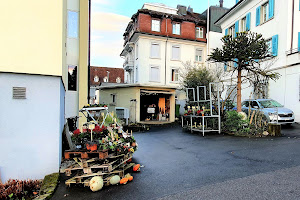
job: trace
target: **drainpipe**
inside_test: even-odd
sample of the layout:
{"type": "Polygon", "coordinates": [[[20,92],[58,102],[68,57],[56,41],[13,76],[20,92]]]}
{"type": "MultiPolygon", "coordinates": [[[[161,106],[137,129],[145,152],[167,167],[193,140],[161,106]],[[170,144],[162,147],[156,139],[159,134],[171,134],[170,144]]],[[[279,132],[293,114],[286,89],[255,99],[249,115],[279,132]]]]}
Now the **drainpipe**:
{"type": "Polygon", "coordinates": [[[207,17],[207,28],[206,32],[207,46],[207,51],[206,55],[207,53],[206,57],[207,59],[209,52],[209,34],[210,22],[209,24],[210,16],[210,4],[209,0],[208,0],[208,4],[207,17]]]}
{"type": "Polygon", "coordinates": [[[164,16],[166,17],[166,29],[167,37],[165,45],[165,85],[167,85],[167,79],[166,81],[167,77],[167,49],[168,35],[167,23],[167,19],[168,15],[164,16]]]}
{"type": "Polygon", "coordinates": [[[91,30],[91,0],[89,0],[89,9],[88,18],[89,22],[88,27],[88,33],[89,31],[88,36],[88,89],[87,102],[90,103],[90,46],[91,30]]]}
{"type": "Polygon", "coordinates": [[[293,48],[293,38],[294,24],[294,0],[292,0],[292,19],[291,34],[291,51],[293,48]]]}

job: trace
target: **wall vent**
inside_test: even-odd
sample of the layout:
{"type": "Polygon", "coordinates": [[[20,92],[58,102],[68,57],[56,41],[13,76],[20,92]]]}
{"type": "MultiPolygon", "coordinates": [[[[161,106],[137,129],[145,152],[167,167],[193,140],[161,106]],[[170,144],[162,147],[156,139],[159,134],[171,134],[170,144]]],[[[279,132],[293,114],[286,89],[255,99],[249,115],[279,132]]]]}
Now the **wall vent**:
{"type": "Polygon", "coordinates": [[[13,99],[26,99],[26,87],[13,87],[13,99]]]}

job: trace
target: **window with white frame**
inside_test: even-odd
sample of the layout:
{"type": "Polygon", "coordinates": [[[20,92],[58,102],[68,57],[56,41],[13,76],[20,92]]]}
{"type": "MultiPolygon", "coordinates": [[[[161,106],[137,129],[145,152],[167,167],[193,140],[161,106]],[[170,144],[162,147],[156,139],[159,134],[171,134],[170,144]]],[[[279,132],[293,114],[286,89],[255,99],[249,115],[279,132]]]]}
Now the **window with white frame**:
{"type": "Polygon", "coordinates": [[[136,47],[135,51],[136,59],[138,59],[138,46],[139,48],[138,43],[136,43],[136,47]]]}
{"type": "Polygon", "coordinates": [[[178,82],[179,80],[179,70],[175,68],[174,67],[171,71],[171,81],[174,82],[178,82]]]}
{"type": "Polygon", "coordinates": [[[160,47],[159,43],[153,42],[152,41],[151,46],[150,58],[160,58],[160,47]]]}
{"type": "Polygon", "coordinates": [[[228,30],[228,35],[234,36],[235,30],[235,25],[231,26],[228,30]]]}
{"type": "Polygon", "coordinates": [[[246,30],[246,17],[244,17],[244,18],[240,20],[240,32],[245,32],[246,30]]]}
{"type": "Polygon", "coordinates": [[[180,46],[176,45],[172,45],[172,54],[171,59],[174,60],[180,60],[180,46]]]}
{"type": "Polygon", "coordinates": [[[200,62],[202,61],[202,56],[203,50],[198,48],[195,50],[195,61],[200,62]]]}
{"type": "Polygon", "coordinates": [[[173,27],[172,32],[173,34],[180,35],[180,26],[182,26],[178,23],[173,23],[173,27]]]}
{"type": "Polygon", "coordinates": [[[201,27],[196,27],[196,38],[203,38],[204,33],[204,29],[201,27]]]}
{"type": "Polygon", "coordinates": [[[160,70],[159,66],[150,66],[150,81],[155,82],[160,82],[160,70]]]}
{"type": "Polygon", "coordinates": [[[152,26],[151,30],[156,32],[160,32],[160,20],[158,19],[152,19],[152,26]]]}
{"type": "Polygon", "coordinates": [[[67,34],[69,38],[78,38],[79,32],[79,16],[78,12],[72,11],[68,11],[67,28],[67,34]]]}
{"type": "Polygon", "coordinates": [[[268,39],[267,41],[266,39],[266,43],[268,47],[268,53],[271,54],[272,54],[272,39],[268,39]]]}
{"type": "Polygon", "coordinates": [[[261,21],[260,19],[261,23],[267,22],[266,21],[268,20],[269,12],[269,4],[268,2],[266,3],[265,4],[261,6],[261,17],[260,15],[261,21]]]}

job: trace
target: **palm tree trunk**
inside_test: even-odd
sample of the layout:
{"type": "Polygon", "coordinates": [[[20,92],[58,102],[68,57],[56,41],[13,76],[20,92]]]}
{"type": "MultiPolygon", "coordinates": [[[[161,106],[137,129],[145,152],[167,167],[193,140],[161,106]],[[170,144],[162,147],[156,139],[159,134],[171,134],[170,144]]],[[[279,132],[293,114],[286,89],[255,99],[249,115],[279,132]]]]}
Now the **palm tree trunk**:
{"type": "Polygon", "coordinates": [[[241,70],[239,67],[238,71],[238,75],[237,80],[238,78],[237,83],[237,112],[241,112],[242,111],[241,108],[241,70]]]}

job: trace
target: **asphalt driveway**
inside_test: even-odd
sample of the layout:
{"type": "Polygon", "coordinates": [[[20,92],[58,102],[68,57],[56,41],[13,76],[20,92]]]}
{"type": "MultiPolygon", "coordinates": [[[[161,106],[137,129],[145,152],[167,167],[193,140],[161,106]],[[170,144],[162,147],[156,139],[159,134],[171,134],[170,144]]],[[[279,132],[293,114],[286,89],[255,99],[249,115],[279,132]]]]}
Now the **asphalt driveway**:
{"type": "Polygon", "coordinates": [[[64,185],[65,176],[62,176],[61,182],[52,199],[89,199],[157,199],[161,198],[166,199],[300,199],[300,125],[295,124],[291,127],[282,127],[283,136],[279,138],[251,138],[227,136],[215,134],[203,137],[199,135],[182,132],[181,127],[156,127],[145,133],[137,133],[134,135],[137,140],[139,145],[139,149],[134,155],[134,161],[145,166],[140,173],[133,174],[134,180],[126,185],[107,187],[98,192],[93,193],[87,188],[76,186],[69,188],[64,185]]]}

